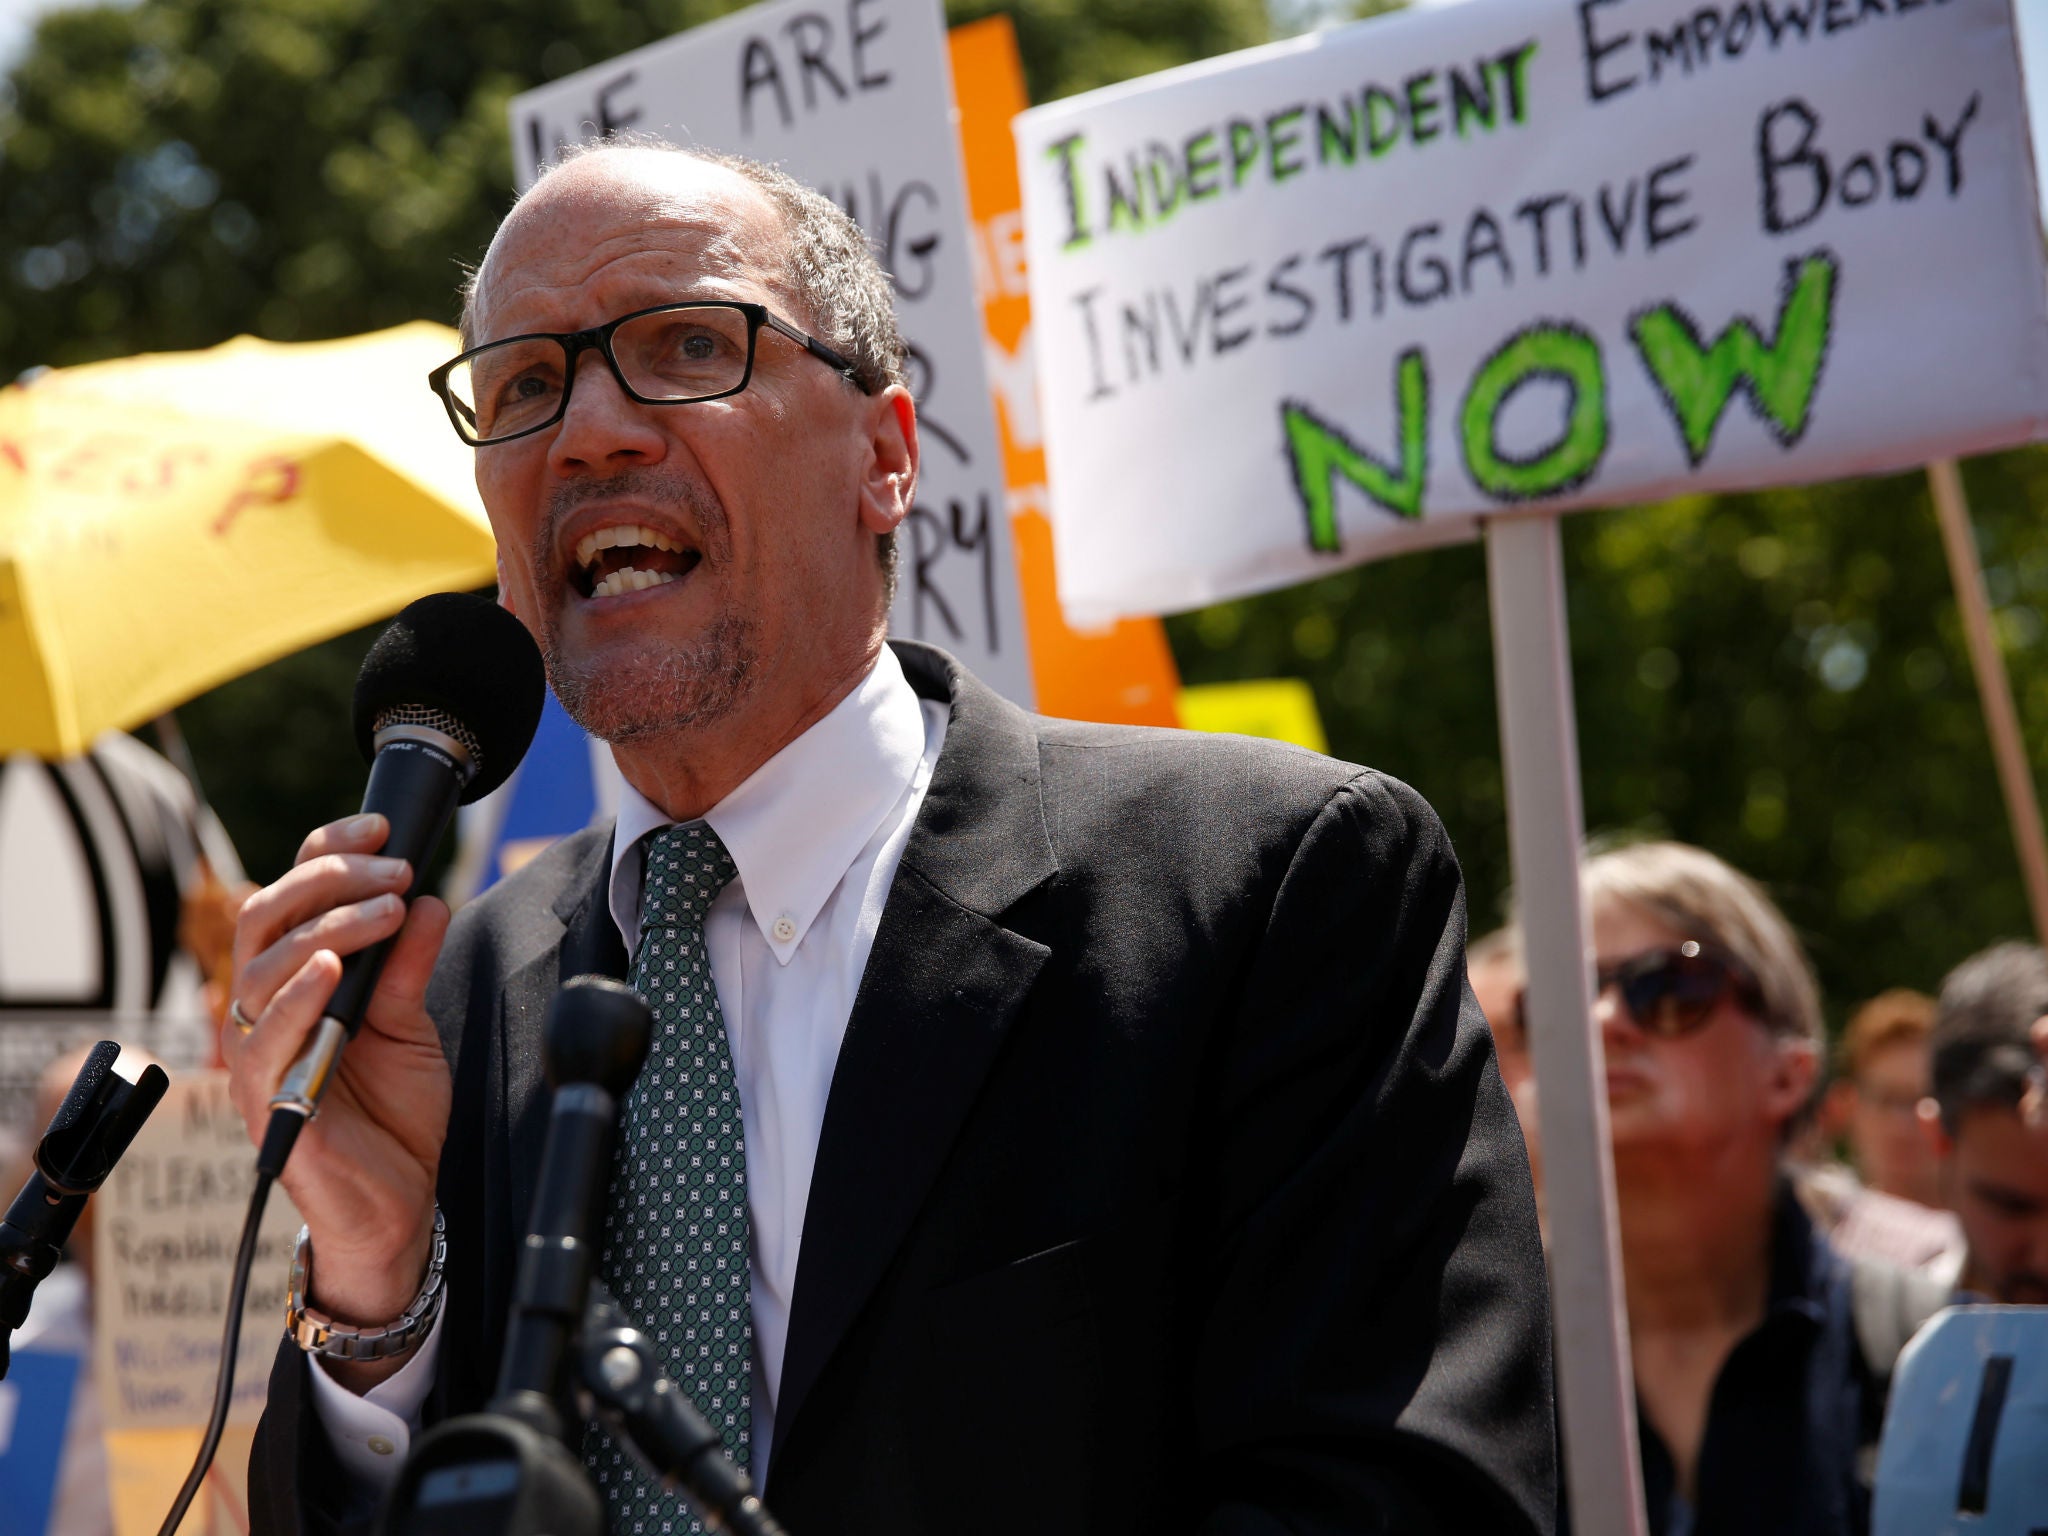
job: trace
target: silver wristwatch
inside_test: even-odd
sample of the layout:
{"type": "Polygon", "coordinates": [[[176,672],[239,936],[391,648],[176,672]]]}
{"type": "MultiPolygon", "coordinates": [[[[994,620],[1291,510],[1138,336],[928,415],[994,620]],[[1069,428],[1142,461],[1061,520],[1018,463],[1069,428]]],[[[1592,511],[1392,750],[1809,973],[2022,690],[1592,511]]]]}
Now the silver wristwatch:
{"type": "Polygon", "coordinates": [[[304,1352],[341,1360],[372,1361],[403,1355],[429,1332],[442,1304],[446,1249],[445,1218],[436,1204],[429,1265],[418,1294],[396,1321],[379,1327],[359,1328],[338,1322],[306,1304],[310,1280],[311,1248],[309,1228],[300,1228],[292,1257],[288,1286],[287,1332],[304,1352]]]}

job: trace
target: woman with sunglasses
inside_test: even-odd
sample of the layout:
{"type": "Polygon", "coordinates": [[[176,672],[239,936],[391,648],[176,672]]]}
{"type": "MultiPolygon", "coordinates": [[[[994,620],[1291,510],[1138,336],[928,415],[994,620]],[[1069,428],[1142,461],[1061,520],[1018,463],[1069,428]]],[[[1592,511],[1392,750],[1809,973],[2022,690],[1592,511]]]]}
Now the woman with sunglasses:
{"type": "Polygon", "coordinates": [[[1788,923],[1758,885],[1711,854],[1683,844],[1651,841],[1595,855],[1585,867],[1598,979],[1595,1022],[1602,1033],[1645,1484],[1652,1536],[1789,1533],[1805,1536],[1864,1536],[1870,1497],[1858,1474],[1859,1455],[1881,1426],[1883,1389],[1857,1348],[1848,1268],[1811,1224],[1790,1191],[1783,1151],[1813,1092],[1823,1032],[1817,990],[1809,964],[1788,923]]]}

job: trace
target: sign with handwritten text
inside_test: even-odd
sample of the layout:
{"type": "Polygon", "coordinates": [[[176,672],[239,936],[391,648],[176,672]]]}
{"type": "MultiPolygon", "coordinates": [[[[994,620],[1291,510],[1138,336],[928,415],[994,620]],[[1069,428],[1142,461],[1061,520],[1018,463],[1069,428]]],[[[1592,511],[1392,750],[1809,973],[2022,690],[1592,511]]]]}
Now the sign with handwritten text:
{"type": "Polygon", "coordinates": [[[960,656],[982,679],[1027,707],[1034,697],[1006,505],[1005,477],[985,364],[942,14],[936,0],[775,0],[518,95],[510,109],[517,175],[522,188],[563,144],[632,129],[776,164],[831,196],[862,225],[892,277],[919,410],[922,457],[916,508],[899,533],[900,579],[891,632],[936,643],[960,656]]]}
{"type": "MultiPolygon", "coordinates": [[[[254,1173],[255,1151],[228,1095],[225,1070],[180,1073],[94,1201],[94,1374],[107,1430],[166,1429],[203,1425],[212,1403],[230,1283],[254,1173]]],[[[248,1291],[235,1374],[232,1420],[253,1422],[263,1407],[268,1377],[282,1335],[290,1252],[301,1220],[280,1188],[269,1195],[248,1291]]]]}
{"type": "Polygon", "coordinates": [[[1033,110],[1017,121],[1061,599],[1075,619],[1177,609],[1313,577],[1345,563],[1471,534],[1480,516],[1873,473],[2030,440],[2048,426],[2048,328],[2042,248],[2009,0],[1475,0],[1396,15],[1170,72],[1033,110]]]}

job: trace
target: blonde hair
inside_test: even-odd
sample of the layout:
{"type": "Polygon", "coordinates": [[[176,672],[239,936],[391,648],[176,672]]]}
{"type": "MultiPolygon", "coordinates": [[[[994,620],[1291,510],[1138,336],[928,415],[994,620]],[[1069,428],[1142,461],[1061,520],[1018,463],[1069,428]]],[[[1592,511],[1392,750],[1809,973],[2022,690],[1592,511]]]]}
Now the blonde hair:
{"type": "Polygon", "coordinates": [[[1757,981],[1762,998],[1762,1023],[1781,1040],[1800,1042],[1820,1053],[1825,1037],[1817,982],[1804,950],[1788,921],[1758,883],[1702,848],[1673,841],[1646,841],[1594,853],[1585,863],[1582,879],[1588,901],[1619,899],[1641,907],[1684,936],[1718,948],[1746,966],[1757,981]]]}

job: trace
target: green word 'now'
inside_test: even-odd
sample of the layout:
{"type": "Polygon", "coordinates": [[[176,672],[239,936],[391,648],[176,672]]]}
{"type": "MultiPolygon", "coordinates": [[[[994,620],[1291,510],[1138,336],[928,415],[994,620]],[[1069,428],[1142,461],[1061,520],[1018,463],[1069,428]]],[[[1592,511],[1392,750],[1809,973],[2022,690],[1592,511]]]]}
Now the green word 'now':
{"type": "MultiPolygon", "coordinates": [[[[1628,323],[1629,336],[1675,426],[1691,467],[1699,468],[1738,387],[1780,447],[1794,447],[1807,428],[1830,337],[1838,275],[1837,258],[1823,250],[1788,263],[1785,289],[1770,340],[1751,318],[1738,315],[1709,343],[1691,316],[1673,300],[1639,311],[1628,323]]],[[[1457,439],[1465,472],[1482,493],[1504,504],[1559,496],[1585,483],[1598,470],[1611,436],[1605,363],[1599,343],[1585,330],[1568,322],[1542,321],[1514,333],[1476,368],[1459,409],[1457,439]],[[1554,440],[1529,454],[1510,454],[1498,441],[1499,414],[1517,390],[1540,379],[1562,384],[1569,402],[1554,440]]],[[[1397,357],[1395,371],[1396,458],[1383,460],[1300,400],[1282,401],[1282,428],[1313,551],[1334,553],[1341,548],[1336,505],[1339,486],[1348,483],[1386,511],[1407,519],[1421,518],[1428,470],[1431,385],[1426,354],[1412,347],[1397,357]]]]}

